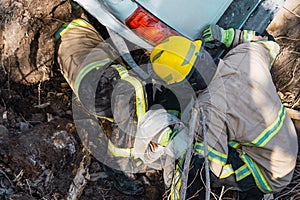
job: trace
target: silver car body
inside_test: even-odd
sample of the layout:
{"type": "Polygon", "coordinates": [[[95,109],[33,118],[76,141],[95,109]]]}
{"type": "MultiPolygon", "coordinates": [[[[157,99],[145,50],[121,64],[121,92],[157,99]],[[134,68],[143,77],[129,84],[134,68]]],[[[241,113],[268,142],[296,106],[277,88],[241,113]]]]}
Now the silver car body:
{"type": "Polygon", "coordinates": [[[212,24],[217,22],[223,14],[232,1],[232,0],[175,0],[137,0],[137,2],[171,27],[188,38],[193,39],[199,38],[199,35],[205,26],[212,24]]]}
{"type": "Polygon", "coordinates": [[[125,24],[126,19],[131,16],[138,7],[141,6],[163,22],[181,34],[191,39],[196,39],[200,34],[204,27],[209,24],[216,23],[221,17],[232,1],[232,0],[171,0],[138,0],[134,1],[130,0],[76,0],[80,5],[97,19],[100,23],[119,34],[131,42],[144,48],[150,50],[153,46],[137,35],[129,28],[125,24]]]}

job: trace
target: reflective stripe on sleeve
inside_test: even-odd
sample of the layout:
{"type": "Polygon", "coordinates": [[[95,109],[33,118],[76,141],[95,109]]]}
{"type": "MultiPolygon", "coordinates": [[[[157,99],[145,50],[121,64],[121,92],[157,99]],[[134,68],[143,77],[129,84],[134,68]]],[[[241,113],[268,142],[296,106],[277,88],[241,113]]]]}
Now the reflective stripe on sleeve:
{"type": "Polygon", "coordinates": [[[64,24],[55,34],[54,36],[56,40],[60,39],[61,36],[69,30],[76,27],[83,26],[88,26],[89,24],[88,22],[82,19],[76,19],[72,21],[72,22],[64,24]]]}
{"type": "MultiPolygon", "coordinates": [[[[144,96],[144,91],[142,85],[139,80],[129,75],[129,74],[126,68],[120,65],[112,65],[111,67],[115,68],[118,72],[122,80],[124,80],[128,82],[133,86],[135,90],[136,102],[136,113],[139,121],[141,116],[145,113],[146,108],[144,96]]],[[[116,147],[109,139],[108,146],[108,150],[116,157],[135,157],[134,152],[134,148],[120,148],[116,147]]]]}
{"type": "Polygon", "coordinates": [[[276,43],[272,41],[258,41],[261,43],[269,50],[270,55],[272,58],[272,60],[270,64],[270,69],[271,67],[272,66],[274,62],[276,57],[277,57],[277,52],[274,50],[279,48],[277,43],[276,43]]]}
{"type": "Polygon", "coordinates": [[[111,140],[108,139],[108,149],[111,154],[115,157],[132,158],[136,159],[135,160],[135,164],[137,168],[143,164],[142,160],[138,159],[135,155],[134,152],[134,148],[119,148],[114,145],[111,141],[111,140]]]}
{"type": "Polygon", "coordinates": [[[286,110],[282,104],[281,107],[281,108],[275,121],[268,127],[254,140],[251,143],[256,146],[261,147],[265,146],[267,142],[268,143],[271,140],[274,135],[276,135],[282,126],[286,115],[286,110]]]}
{"type": "Polygon", "coordinates": [[[136,102],[136,112],[139,124],[141,117],[145,114],[146,110],[145,99],[144,93],[144,89],[140,81],[134,77],[130,76],[126,68],[120,65],[112,65],[118,72],[122,80],[124,80],[128,82],[133,86],[135,90],[136,102]]]}
{"type": "Polygon", "coordinates": [[[87,65],[83,68],[81,70],[77,76],[75,82],[75,86],[74,91],[77,96],[78,96],[78,93],[79,87],[83,78],[91,71],[94,69],[99,70],[99,68],[105,66],[110,63],[111,63],[111,59],[107,58],[102,60],[93,62],[87,65]]]}
{"type": "Polygon", "coordinates": [[[236,148],[240,145],[249,146],[253,146],[262,147],[264,146],[278,133],[282,126],[285,119],[286,114],[286,110],[284,106],[282,104],[281,107],[278,113],[278,115],[274,122],[262,132],[259,135],[259,136],[252,141],[250,142],[239,143],[235,141],[230,141],[229,144],[231,147],[236,148]]]}
{"type": "Polygon", "coordinates": [[[112,140],[108,140],[108,150],[116,157],[133,157],[134,153],[134,148],[119,148],[114,145],[111,141],[112,140]]]}
{"type": "Polygon", "coordinates": [[[243,38],[244,36],[243,40],[244,38],[244,42],[251,42],[252,38],[255,36],[255,32],[251,30],[244,30],[243,33],[244,33],[243,38]]]}
{"type": "Polygon", "coordinates": [[[273,191],[262,174],[259,168],[255,162],[245,153],[243,153],[242,157],[243,161],[244,161],[251,172],[252,176],[253,176],[257,186],[258,186],[260,190],[266,193],[269,193],[273,191]]]}

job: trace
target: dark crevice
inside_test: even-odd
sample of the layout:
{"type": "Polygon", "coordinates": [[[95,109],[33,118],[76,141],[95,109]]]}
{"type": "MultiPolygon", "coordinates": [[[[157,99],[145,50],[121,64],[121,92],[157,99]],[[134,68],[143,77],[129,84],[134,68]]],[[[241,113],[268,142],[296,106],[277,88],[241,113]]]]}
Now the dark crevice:
{"type": "Polygon", "coordinates": [[[108,32],[105,26],[102,24],[93,16],[85,10],[83,9],[84,12],[87,17],[88,20],[98,32],[104,40],[106,40],[110,37],[108,32]]]}
{"type": "Polygon", "coordinates": [[[30,54],[29,56],[30,60],[30,64],[35,68],[37,68],[37,63],[36,65],[37,58],[37,54],[39,46],[39,43],[40,33],[41,32],[37,31],[34,36],[34,38],[32,42],[30,44],[30,54]]]}
{"type": "Polygon", "coordinates": [[[24,73],[22,72],[19,61],[18,60],[17,58],[16,61],[16,65],[18,70],[21,77],[21,81],[28,83],[26,79],[26,77],[24,73]]]}

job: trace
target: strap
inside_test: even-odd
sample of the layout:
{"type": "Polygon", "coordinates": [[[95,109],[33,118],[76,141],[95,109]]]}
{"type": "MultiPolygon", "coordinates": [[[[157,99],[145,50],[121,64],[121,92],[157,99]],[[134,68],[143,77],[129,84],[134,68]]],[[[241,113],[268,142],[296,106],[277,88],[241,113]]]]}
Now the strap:
{"type": "Polygon", "coordinates": [[[124,39],[112,30],[108,28],[107,29],[109,34],[113,42],[117,48],[116,48],[120,54],[126,62],[139,76],[145,80],[149,79],[150,77],[150,75],[143,71],[139,66],[134,60],[131,55],[126,43],[125,43],[124,39]]]}
{"type": "Polygon", "coordinates": [[[177,200],[181,199],[181,195],[180,192],[182,184],[182,177],[184,161],[185,156],[186,152],[184,152],[179,159],[177,164],[176,165],[175,172],[172,181],[172,185],[169,197],[168,198],[168,199],[173,200],[177,200]]]}

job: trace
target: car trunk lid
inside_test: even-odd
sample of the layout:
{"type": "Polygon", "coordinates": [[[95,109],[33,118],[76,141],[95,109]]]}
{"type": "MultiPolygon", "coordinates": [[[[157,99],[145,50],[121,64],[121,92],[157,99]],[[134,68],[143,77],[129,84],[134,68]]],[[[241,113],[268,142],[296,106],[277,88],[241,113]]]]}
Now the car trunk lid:
{"type": "Polygon", "coordinates": [[[146,9],[152,13],[162,21],[183,35],[191,39],[197,39],[199,36],[201,31],[206,25],[217,23],[218,21],[229,6],[233,0],[209,0],[211,1],[203,0],[188,0],[190,1],[174,0],[136,0],[136,2],[146,9]]]}

